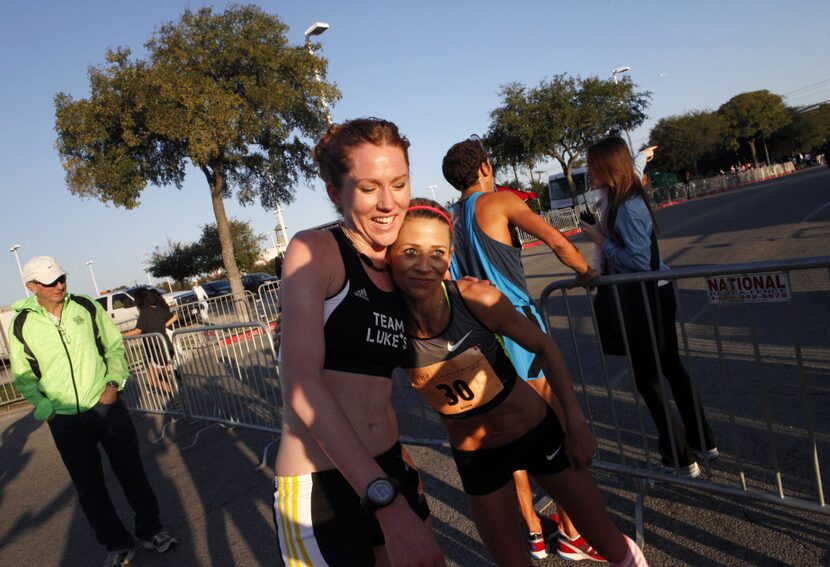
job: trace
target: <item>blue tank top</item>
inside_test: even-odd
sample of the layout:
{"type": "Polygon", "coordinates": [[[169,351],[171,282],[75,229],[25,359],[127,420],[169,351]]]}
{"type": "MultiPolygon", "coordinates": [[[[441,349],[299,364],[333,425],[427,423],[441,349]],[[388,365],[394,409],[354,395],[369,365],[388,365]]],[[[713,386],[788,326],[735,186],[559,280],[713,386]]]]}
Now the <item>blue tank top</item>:
{"type": "MultiPolygon", "coordinates": [[[[479,226],[475,217],[476,202],[484,193],[477,192],[456,205],[453,229],[453,239],[454,251],[450,269],[452,278],[457,280],[467,275],[488,280],[503,293],[519,312],[536,324],[544,332],[546,328],[529,293],[521,260],[521,248],[515,237],[513,246],[506,245],[490,237],[479,226]]],[[[534,354],[527,351],[506,336],[502,341],[520,377],[526,381],[544,377],[541,365],[534,354]]],[[[515,231],[511,225],[511,235],[515,231]]]]}
{"type": "Polygon", "coordinates": [[[345,281],[339,292],[326,300],[324,305],[325,369],[386,377],[391,379],[393,369],[404,364],[408,342],[404,327],[404,305],[397,289],[390,292],[379,289],[368,276],[354,247],[339,225],[330,230],[337,243],[345,270],[345,281]]]}

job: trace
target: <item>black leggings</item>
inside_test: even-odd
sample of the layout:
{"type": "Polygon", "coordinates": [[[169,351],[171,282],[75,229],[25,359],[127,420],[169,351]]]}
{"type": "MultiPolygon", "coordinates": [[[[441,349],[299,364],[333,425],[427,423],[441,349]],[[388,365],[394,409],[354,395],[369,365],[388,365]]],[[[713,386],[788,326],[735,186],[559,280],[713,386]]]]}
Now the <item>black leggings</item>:
{"type": "Polygon", "coordinates": [[[695,459],[690,449],[710,449],[716,446],[713,434],[706,419],[699,397],[693,388],[689,375],[683,366],[679,354],[675,323],[676,305],[672,284],[657,287],[662,309],[662,316],[654,334],[662,334],[663,346],[659,353],[660,365],[662,372],[669,384],[685,428],[680,426],[673,411],[666,412],[660,393],[659,375],[650,340],[635,340],[631,342],[631,355],[636,385],[652,416],[658,432],[658,447],[664,464],[674,465],[671,441],[673,437],[677,452],[679,466],[689,466],[695,459]],[[704,446],[701,446],[700,431],[702,427],[704,446]]]}

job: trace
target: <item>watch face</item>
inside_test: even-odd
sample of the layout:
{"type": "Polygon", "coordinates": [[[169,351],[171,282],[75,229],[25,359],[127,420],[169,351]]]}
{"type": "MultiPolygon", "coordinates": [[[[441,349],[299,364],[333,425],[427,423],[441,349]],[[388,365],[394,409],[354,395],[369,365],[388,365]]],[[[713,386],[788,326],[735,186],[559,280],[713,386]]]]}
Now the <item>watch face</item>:
{"type": "Polygon", "coordinates": [[[381,506],[388,505],[395,496],[395,489],[391,482],[383,479],[378,479],[369,486],[367,493],[369,499],[374,503],[381,506]]]}

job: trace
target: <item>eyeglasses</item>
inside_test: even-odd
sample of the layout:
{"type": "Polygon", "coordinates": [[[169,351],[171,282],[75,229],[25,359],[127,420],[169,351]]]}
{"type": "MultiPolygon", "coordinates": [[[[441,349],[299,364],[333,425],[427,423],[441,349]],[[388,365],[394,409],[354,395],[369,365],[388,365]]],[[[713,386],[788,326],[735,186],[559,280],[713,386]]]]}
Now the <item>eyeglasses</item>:
{"type": "Polygon", "coordinates": [[[39,282],[34,282],[41,286],[49,288],[53,288],[59,284],[65,284],[67,280],[67,279],[66,275],[62,275],[52,282],[48,284],[41,283],[39,282]]]}

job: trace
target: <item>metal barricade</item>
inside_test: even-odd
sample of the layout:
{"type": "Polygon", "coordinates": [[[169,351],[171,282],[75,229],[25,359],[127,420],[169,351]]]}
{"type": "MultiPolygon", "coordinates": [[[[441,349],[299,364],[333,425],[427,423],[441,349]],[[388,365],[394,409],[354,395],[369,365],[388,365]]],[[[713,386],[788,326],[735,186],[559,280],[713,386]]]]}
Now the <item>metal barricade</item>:
{"type": "Polygon", "coordinates": [[[12,404],[26,399],[17,391],[13,384],[13,377],[10,370],[10,365],[8,360],[4,358],[0,358],[0,407],[9,406],[12,404]]]}
{"type": "Polygon", "coordinates": [[[257,305],[259,318],[263,321],[267,323],[275,321],[279,318],[280,306],[279,292],[281,281],[264,282],[258,289],[257,297],[258,297],[257,305]]]}
{"type": "Polygon", "coordinates": [[[691,199],[729,190],[737,187],[786,175],[795,171],[793,164],[788,162],[736,172],[726,172],[717,176],[692,180],[687,183],[679,183],[669,186],[660,187],[652,191],[652,199],[657,204],[665,204],[673,201],[691,199]]]}
{"type": "Polygon", "coordinates": [[[188,417],[230,425],[240,425],[276,433],[280,433],[282,398],[270,326],[262,323],[248,322],[178,330],[172,334],[181,390],[181,400],[188,417]]]}
{"type": "Polygon", "coordinates": [[[255,320],[258,313],[254,294],[246,290],[238,298],[231,294],[227,294],[210,298],[203,300],[206,307],[206,315],[208,322],[212,325],[221,325],[246,322],[255,320]]]}
{"type": "MultiPolygon", "coordinates": [[[[600,202],[595,202],[590,204],[584,203],[579,203],[575,209],[571,207],[557,210],[542,212],[540,215],[546,222],[561,232],[567,232],[579,228],[579,215],[586,210],[590,211],[598,217],[600,216],[600,202]]],[[[522,244],[538,240],[535,236],[518,229],[519,239],[522,244]]]]}
{"type": "Polygon", "coordinates": [[[195,300],[190,301],[186,303],[179,303],[178,301],[173,313],[178,317],[173,325],[174,329],[205,325],[209,323],[208,309],[208,305],[206,301],[201,301],[195,298],[195,294],[191,295],[195,300]]]}
{"type": "Polygon", "coordinates": [[[125,352],[130,375],[124,391],[125,401],[128,408],[145,412],[181,416],[185,414],[179,399],[179,385],[177,380],[174,360],[171,358],[166,337],[159,333],[149,333],[124,338],[125,352]]]}
{"type": "MultiPolygon", "coordinates": [[[[698,459],[704,475],[694,480],[656,467],[661,455],[654,452],[654,424],[637,392],[629,346],[626,339],[626,356],[605,356],[601,350],[591,293],[582,288],[568,289],[569,282],[556,282],[544,288],[540,301],[550,332],[570,360],[576,388],[583,396],[588,420],[600,446],[594,467],[638,479],[689,485],[718,494],[773,503],[799,509],[830,514],[823,492],[830,443],[830,411],[816,411],[821,396],[827,396],[830,371],[830,340],[825,322],[830,318],[830,257],[675,269],[667,271],[605,276],[596,280],[595,286],[636,284],[645,300],[646,282],[671,281],[677,307],[678,344],[700,404],[714,432],[720,456],[717,460],[698,459]],[[807,335],[802,331],[809,325],[824,330],[807,335]]],[[[642,482],[635,512],[641,537],[643,496],[650,483],[642,482]]],[[[642,317],[647,319],[652,345],[656,339],[650,304],[645,302],[642,317]]],[[[668,388],[661,379],[661,395],[664,407],[668,404],[668,388]]],[[[687,439],[701,439],[702,431],[693,431],[687,439]]],[[[617,317],[625,317],[617,302],[617,317]]],[[[659,369],[657,349],[651,349],[659,369]]]]}

